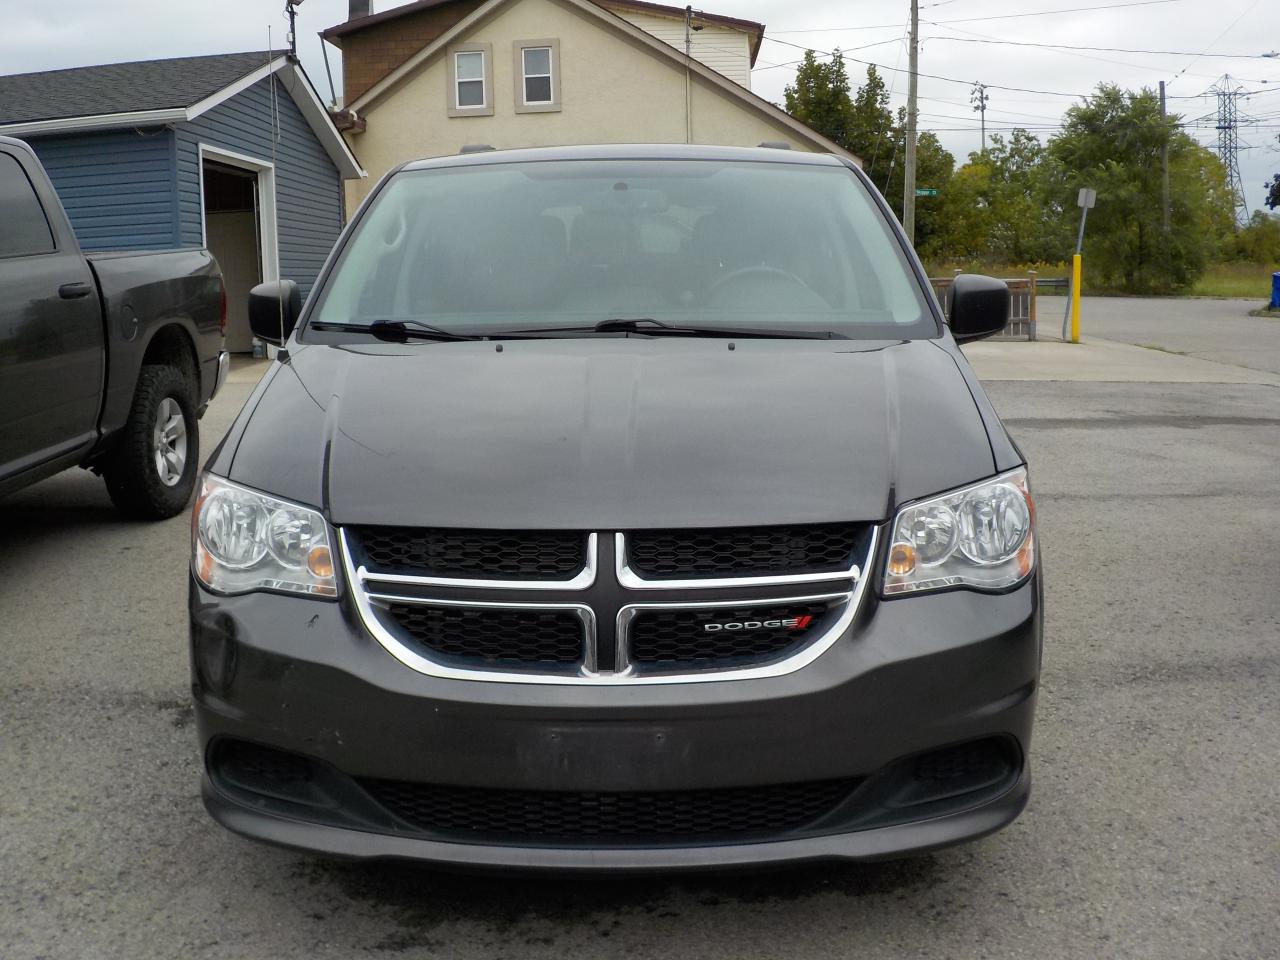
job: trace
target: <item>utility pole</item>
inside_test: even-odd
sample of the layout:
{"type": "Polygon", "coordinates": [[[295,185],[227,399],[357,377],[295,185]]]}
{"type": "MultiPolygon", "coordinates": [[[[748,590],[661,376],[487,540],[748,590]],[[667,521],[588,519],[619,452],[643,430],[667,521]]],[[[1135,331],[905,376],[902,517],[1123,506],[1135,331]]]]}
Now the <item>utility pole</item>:
{"type": "Polygon", "coordinates": [[[918,61],[918,0],[911,0],[910,11],[909,75],[908,86],[907,121],[904,169],[904,193],[902,225],[910,243],[914,243],[916,167],[918,61]]]}
{"type": "Polygon", "coordinates": [[[1170,192],[1169,169],[1169,144],[1170,132],[1165,122],[1167,117],[1165,81],[1161,80],[1159,84],[1160,112],[1162,123],[1164,127],[1161,151],[1162,175],[1162,227],[1165,234],[1170,232],[1170,192]]]}
{"type": "Polygon", "coordinates": [[[986,147],[985,124],[985,111],[990,98],[983,83],[977,82],[971,92],[971,101],[974,105],[973,110],[980,113],[981,129],[981,153],[985,155],[986,147]]]}

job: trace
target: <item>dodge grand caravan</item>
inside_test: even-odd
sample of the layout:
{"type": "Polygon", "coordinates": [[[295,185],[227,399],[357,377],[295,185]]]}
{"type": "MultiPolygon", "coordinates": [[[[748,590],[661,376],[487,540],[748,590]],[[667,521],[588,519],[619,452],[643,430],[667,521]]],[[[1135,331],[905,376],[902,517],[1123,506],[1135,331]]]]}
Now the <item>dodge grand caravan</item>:
{"type": "Polygon", "coordinates": [[[206,468],[194,512],[189,614],[192,670],[207,810],[230,830],[265,841],[342,856],[407,858],[469,866],[647,870],[901,856],[985,835],[1013,821],[1029,797],[1028,753],[1040,663],[1042,606],[1032,501],[1023,460],[956,345],[1004,325],[1009,293],[999,280],[958,276],[945,319],[903,234],[868,178],[842,159],[767,149],[608,146],[478,153],[406,164],[386,176],[347,228],[304,306],[288,280],[256,287],[250,305],[253,329],[282,349],[206,468]]]}

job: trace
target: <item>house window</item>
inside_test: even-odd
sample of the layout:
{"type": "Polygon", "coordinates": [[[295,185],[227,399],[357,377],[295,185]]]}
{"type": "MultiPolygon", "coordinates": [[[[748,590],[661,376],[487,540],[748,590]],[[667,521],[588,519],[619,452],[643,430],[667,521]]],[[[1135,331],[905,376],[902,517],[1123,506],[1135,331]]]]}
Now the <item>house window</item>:
{"type": "Polygon", "coordinates": [[[560,107],[559,82],[559,45],[557,40],[516,41],[514,71],[516,84],[515,99],[517,113],[558,111],[560,107]]]}
{"type": "Polygon", "coordinates": [[[524,86],[524,101],[526,105],[552,103],[552,92],[551,47],[527,47],[522,50],[524,86]]]}
{"type": "Polygon", "coordinates": [[[493,115],[491,50],[489,44],[468,44],[451,48],[449,59],[449,116],[493,115]]]}
{"type": "Polygon", "coordinates": [[[457,96],[455,106],[460,109],[482,107],[486,105],[484,54],[481,50],[455,53],[457,96]]]}

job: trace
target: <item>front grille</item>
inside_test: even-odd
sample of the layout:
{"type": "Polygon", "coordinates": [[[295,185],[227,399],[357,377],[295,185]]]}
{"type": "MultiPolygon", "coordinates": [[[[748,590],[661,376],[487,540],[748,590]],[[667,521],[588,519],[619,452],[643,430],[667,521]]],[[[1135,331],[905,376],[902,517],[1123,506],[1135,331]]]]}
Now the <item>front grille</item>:
{"type": "Polygon", "coordinates": [[[825,815],[851,793],[859,781],[847,779],[776,785],[660,792],[575,792],[508,790],[433,785],[399,781],[365,780],[360,784],[387,809],[417,830],[465,839],[512,843],[553,841],[629,844],[687,840],[736,840],[799,829],[825,815]]]}
{"type": "Polygon", "coordinates": [[[867,527],[861,524],[833,524],[704,529],[635,531],[627,534],[627,559],[632,570],[646,579],[665,579],[781,575],[840,571],[850,568],[867,527]]]}
{"type": "Polygon", "coordinates": [[[569,579],[583,569],[586,561],[587,534],[570,531],[498,531],[368,526],[348,528],[348,536],[360,560],[378,572],[478,579],[549,580],[569,579]]]}
{"type": "Polygon", "coordinates": [[[807,650],[815,656],[837,641],[843,611],[860,596],[867,578],[853,572],[874,552],[875,524],[853,523],[679,530],[513,531],[351,525],[343,530],[344,565],[352,571],[357,610],[373,637],[407,666],[427,675],[458,676],[473,671],[476,679],[534,683],[653,682],[686,674],[690,680],[710,679],[716,671],[759,667],[763,674],[798,669],[807,650]],[[610,557],[610,540],[619,552],[610,557]]]}
{"type": "Polygon", "coordinates": [[[583,660],[585,639],[584,622],[571,610],[465,607],[396,603],[386,605],[387,618],[402,636],[432,654],[469,661],[476,665],[531,664],[571,664],[583,660]]]}
{"type": "Polygon", "coordinates": [[[806,602],[764,606],[685,608],[650,608],[637,611],[630,624],[627,637],[629,661],[645,665],[685,665],[705,667],[711,660],[729,665],[735,661],[770,659],[804,643],[823,628],[829,608],[824,602],[806,602]]]}

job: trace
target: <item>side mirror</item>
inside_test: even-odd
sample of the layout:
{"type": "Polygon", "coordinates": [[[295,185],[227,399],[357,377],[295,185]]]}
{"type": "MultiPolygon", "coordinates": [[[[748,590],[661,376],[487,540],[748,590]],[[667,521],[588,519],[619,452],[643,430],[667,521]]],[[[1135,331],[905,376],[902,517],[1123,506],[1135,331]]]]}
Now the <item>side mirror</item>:
{"type": "Polygon", "coordinates": [[[963,274],[955,277],[952,288],[949,324],[953,336],[959,344],[984,338],[1001,331],[1005,326],[1009,317],[1010,295],[1007,285],[1004,281],[981,275],[963,274]]]}
{"type": "Polygon", "coordinates": [[[301,311],[301,298],[298,286],[293,280],[277,280],[259,284],[250,289],[248,307],[249,326],[255,337],[277,346],[283,345],[293,331],[301,311]]]}

